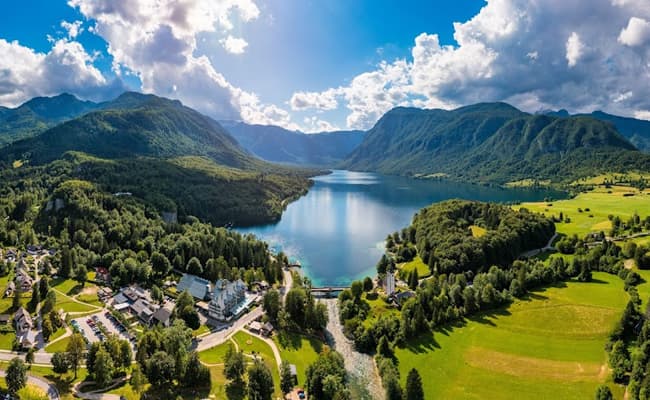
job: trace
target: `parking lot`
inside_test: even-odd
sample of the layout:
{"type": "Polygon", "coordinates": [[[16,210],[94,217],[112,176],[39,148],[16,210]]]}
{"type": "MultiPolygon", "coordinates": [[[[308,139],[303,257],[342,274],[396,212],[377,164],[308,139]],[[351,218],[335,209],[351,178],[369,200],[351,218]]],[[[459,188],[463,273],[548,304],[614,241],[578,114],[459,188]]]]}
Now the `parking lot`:
{"type": "Polygon", "coordinates": [[[126,328],[106,310],[93,315],[72,320],[71,325],[79,330],[86,339],[88,343],[105,340],[105,333],[110,334],[114,334],[123,339],[131,340],[130,336],[126,328]]]}

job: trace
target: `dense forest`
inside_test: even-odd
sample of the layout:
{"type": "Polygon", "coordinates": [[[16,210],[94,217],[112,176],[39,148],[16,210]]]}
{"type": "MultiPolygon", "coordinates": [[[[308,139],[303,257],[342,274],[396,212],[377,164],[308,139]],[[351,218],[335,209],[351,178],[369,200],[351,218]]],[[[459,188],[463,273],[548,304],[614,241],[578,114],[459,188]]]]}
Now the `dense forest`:
{"type": "Polygon", "coordinates": [[[415,215],[411,226],[403,230],[401,234],[392,235],[388,241],[388,248],[400,256],[403,261],[410,261],[417,250],[417,254],[427,263],[432,272],[441,273],[478,272],[492,265],[505,266],[509,265],[525,251],[544,247],[555,232],[555,226],[552,220],[523,209],[518,212],[507,206],[495,204],[456,200],[451,200],[432,205],[421,210],[415,215]],[[472,225],[485,229],[489,233],[478,237],[472,234],[472,225]]]}
{"type": "Polygon", "coordinates": [[[179,223],[165,223],[155,208],[132,196],[116,196],[101,190],[93,183],[81,180],[66,179],[64,171],[73,167],[63,162],[57,162],[28,173],[29,169],[9,170],[4,174],[19,175],[5,181],[0,191],[0,243],[9,246],[23,246],[40,243],[58,250],[52,262],[62,276],[72,276],[81,265],[87,269],[102,266],[109,267],[116,287],[133,281],[148,285],[156,283],[173,269],[190,272],[213,280],[219,278],[242,278],[250,281],[260,278],[275,282],[282,277],[279,261],[272,261],[266,244],[250,236],[243,236],[233,231],[200,222],[196,217],[187,216],[179,223]],[[47,208],[47,202],[58,203],[59,207],[47,208]]]}

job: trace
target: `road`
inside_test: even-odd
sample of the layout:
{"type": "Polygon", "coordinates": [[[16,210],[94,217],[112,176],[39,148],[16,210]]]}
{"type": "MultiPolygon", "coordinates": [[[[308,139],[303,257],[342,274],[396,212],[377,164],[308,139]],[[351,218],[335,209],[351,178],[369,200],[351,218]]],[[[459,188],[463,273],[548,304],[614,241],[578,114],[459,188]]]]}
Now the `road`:
{"type": "MultiPolygon", "coordinates": [[[[59,400],[60,398],[57,388],[46,380],[32,375],[28,375],[27,380],[28,384],[36,386],[43,390],[47,395],[50,400],[59,400]]],[[[4,378],[6,375],[6,370],[0,370],[0,377],[4,378]]]]}
{"type": "Polygon", "coordinates": [[[553,243],[554,240],[558,237],[558,233],[556,232],[550,239],[545,247],[538,249],[531,250],[523,253],[520,256],[520,258],[528,258],[533,257],[540,253],[554,250],[553,243]]]}
{"type": "Polygon", "coordinates": [[[196,347],[196,351],[202,351],[218,345],[225,342],[231,335],[259,317],[263,315],[262,307],[258,307],[241,317],[226,329],[213,333],[209,334],[198,339],[198,343],[196,347]]]}
{"type": "MultiPolygon", "coordinates": [[[[38,351],[34,355],[34,365],[38,365],[51,366],[51,362],[52,354],[38,351]]],[[[4,350],[0,350],[0,360],[5,361],[9,361],[16,357],[18,357],[25,361],[25,352],[17,352],[4,350]]]]}

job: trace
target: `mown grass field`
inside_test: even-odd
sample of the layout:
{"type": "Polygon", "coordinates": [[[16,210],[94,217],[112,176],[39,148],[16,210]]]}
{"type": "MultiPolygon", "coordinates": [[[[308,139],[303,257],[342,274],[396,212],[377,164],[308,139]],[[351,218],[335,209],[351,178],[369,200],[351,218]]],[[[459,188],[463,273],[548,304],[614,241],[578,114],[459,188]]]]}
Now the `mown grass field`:
{"type": "MultiPolygon", "coordinates": [[[[570,282],[534,292],[526,300],[519,300],[508,307],[477,316],[465,322],[462,326],[448,327],[423,336],[406,347],[395,349],[403,385],[410,368],[417,368],[422,375],[426,398],[481,399],[565,399],[592,398],[598,385],[609,380],[610,375],[604,346],[608,334],[620,316],[628,298],[618,277],[598,272],[593,274],[594,281],[589,283],[570,282]]],[[[609,382],[617,398],[622,398],[622,388],[609,382]]]]}
{"type": "Polygon", "coordinates": [[[419,278],[430,277],[431,273],[429,268],[418,255],[411,262],[404,263],[397,267],[408,275],[412,271],[415,269],[417,270],[419,278]]]}
{"type": "Polygon", "coordinates": [[[294,333],[284,333],[274,336],[273,339],[279,349],[282,360],[295,365],[298,377],[298,386],[305,386],[306,378],[306,370],[308,366],[315,362],[323,347],[323,343],[318,339],[294,333]]]}
{"type": "MultiPolygon", "coordinates": [[[[248,366],[255,356],[261,358],[271,371],[273,376],[275,389],[275,398],[280,398],[279,377],[279,370],[273,353],[269,345],[260,339],[240,330],[229,341],[199,353],[200,360],[209,364],[219,364],[223,363],[223,358],[229,345],[233,345],[234,341],[240,350],[244,352],[248,366]]],[[[245,398],[239,392],[245,388],[232,387],[229,389],[239,393],[227,395],[228,389],[228,382],[223,374],[223,365],[209,366],[211,372],[212,384],[210,394],[216,398],[245,398]]]]}
{"type": "Polygon", "coordinates": [[[616,215],[625,221],[636,213],[643,217],[650,215],[650,191],[640,192],[635,188],[617,186],[610,188],[598,187],[592,191],[580,194],[573,199],[548,202],[523,203],[515,208],[524,207],[535,212],[540,212],[546,215],[559,217],[560,211],[566,217],[570,218],[570,223],[562,222],[556,224],[557,231],[562,234],[569,235],[577,234],[580,236],[590,232],[605,231],[606,234],[611,227],[608,215],[616,215]],[[635,194],[632,196],[625,196],[625,194],[635,194]]]}
{"type": "Polygon", "coordinates": [[[226,342],[216,346],[203,351],[199,352],[199,357],[202,362],[209,364],[223,364],[225,355],[227,352],[229,347],[233,347],[233,349],[235,345],[232,341],[228,340],[226,342]]]}

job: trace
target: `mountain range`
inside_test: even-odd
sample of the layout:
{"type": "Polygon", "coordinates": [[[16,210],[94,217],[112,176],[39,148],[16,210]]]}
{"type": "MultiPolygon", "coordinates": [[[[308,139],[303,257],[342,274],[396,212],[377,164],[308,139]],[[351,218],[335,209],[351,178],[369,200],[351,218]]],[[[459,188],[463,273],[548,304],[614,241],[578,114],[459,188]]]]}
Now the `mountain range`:
{"type": "Polygon", "coordinates": [[[220,121],[221,125],[246,149],[266,161],[299,165],[326,166],[333,166],[344,160],[363,140],[365,131],[343,131],[306,134],[298,131],[291,131],[277,126],[253,125],[235,121],[220,121]]]}
{"type": "Polygon", "coordinates": [[[358,131],[306,134],[273,126],[254,125],[232,121],[217,122],[174,100],[127,91],[114,100],[101,103],[82,101],[69,94],[35,98],[14,109],[0,108],[0,144],[0,162],[42,165],[64,158],[68,152],[77,152],[101,159],[117,160],[151,158],[166,160],[194,157],[191,165],[204,164],[196,160],[201,157],[219,167],[215,169],[202,165],[194,170],[223,172],[222,167],[246,171],[305,177],[315,173],[270,163],[292,164],[298,166],[324,166],[411,176],[431,176],[494,184],[501,184],[521,179],[534,178],[562,181],[603,171],[650,170],[650,156],[640,151],[650,149],[650,122],[611,115],[598,111],[591,114],[571,115],[563,110],[533,114],[525,113],[505,103],[482,103],[451,110],[429,110],[399,107],[388,112],[367,132],[358,131]]]}
{"type": "Polygon", "coordinates": [[[391,174],[422,176],[443,176],[454,179],[501,184],[525,178],[549,179],[560,181],[607,171],[650,170],[650,155],[641,152],[627,139],[621,135],[614,124],[589,116],[530,115],[504,103],[482,103],[451,110],[425,110],[413,108],[397,108],[386,113],[366,135],[364,141],[343,163],[342,167],[355,170],[374,171],[391,174]]]}
{"type": "Polygon", "coordinates": [[[260,160],[246,150],[217,122],[174,100],[138,93],[128,92],[111,101],[100,103],[82,102],[68,95],[35,99],[18,108],[2,112],[26,115],[24,127],[32,126],[11,134],[27,136],[0,148],[0,184],[10,187],[20,187],[16,179],[36,182],[54,193],[57,186],[69,180],[89,181],[98,190],[110,193],[127,193],[162,213],[177,213],[179,217],[195,216],[218,225],[233,223],[241,225],[268,223],[278,220],[288,201],[305,193],[310,184],[309,177],[318,172],[312,170],[283,167],[260,160]]]}

